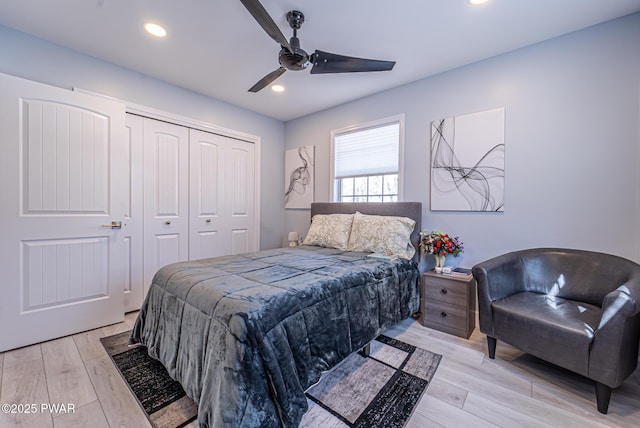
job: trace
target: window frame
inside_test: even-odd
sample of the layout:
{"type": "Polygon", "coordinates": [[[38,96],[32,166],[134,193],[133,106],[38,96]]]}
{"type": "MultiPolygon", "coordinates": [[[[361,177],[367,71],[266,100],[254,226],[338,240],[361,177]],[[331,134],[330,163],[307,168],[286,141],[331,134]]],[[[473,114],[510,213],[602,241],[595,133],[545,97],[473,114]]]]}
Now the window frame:
{"type": "MultiPolygon", "coordinates": [[[[398,169],[397,173],[398,177],[397,201],[403,201],[404,191],[404,125],[405,115],[401,114],[363,123],[349,126],[331,131],[330,164],[330,200],[334,202],[341,202],[337,199],[340,193],[338,181],[335,177],[335,138],[340,135],[362,131],[369,129],[374,128],[397,124],[399,125],[398,154],[398,169]]],[[[383,176],[388,174],[379,174],[383,176]]]]}

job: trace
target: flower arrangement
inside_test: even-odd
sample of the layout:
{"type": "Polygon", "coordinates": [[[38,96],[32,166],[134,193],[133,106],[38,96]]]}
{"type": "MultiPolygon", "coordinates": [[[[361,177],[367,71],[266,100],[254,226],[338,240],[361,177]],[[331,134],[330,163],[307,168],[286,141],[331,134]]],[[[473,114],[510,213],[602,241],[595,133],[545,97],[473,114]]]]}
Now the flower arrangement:
{"type": "Polygon", "coordinates": [[[425,253],[437,256],[445,256],[448,254],[452,254],[457,257],[463,250],[463,243],[459,241],[459,237],[452,237],[445,233],[434,230],[430,232],[424,231],[420,232],[420,240],[419,245],[424,249],[425,253]]]}

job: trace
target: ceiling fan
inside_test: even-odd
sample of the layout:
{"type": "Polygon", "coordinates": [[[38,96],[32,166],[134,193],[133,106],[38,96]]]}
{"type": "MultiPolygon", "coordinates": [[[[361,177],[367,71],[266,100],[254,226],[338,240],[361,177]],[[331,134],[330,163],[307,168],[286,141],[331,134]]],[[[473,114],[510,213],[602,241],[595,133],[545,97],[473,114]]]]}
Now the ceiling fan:
{"type": "Polygon", "coordinates": [[[300,42],[297,36],[297,31],[305,20],[302,12],[295,10],[287,12],[287,20],[293,31],[293,37],[288,41],[265,9],[258,0],[240,0],[249,12],[269,36],[281,46],[278,59],[280,64],[279,68],[265,76],[247,91],[255,93],[267,86],[288,70],[298,71],[306,69],[312,63],[311,74],[332,73],[387,71],[393,69],[395,61],[385,61],[359,58],[340,55],[317,50],[310,55],[300,48],[300,42]]]}

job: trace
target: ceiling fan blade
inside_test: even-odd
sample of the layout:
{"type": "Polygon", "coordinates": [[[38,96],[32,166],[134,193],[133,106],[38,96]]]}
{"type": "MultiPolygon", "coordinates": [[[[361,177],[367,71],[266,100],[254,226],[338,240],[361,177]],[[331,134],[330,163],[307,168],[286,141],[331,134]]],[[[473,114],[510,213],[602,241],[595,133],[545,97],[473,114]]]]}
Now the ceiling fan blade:
{"type": "Polygon", "coordinates": [[[367,59],[345,56],[316,50],[313,56],[313,67],[310,74],[335,73],[360,72],[383,71],[390,71],[394,66],[396,61],[387,61],[367,59]]]}
{"type": "Polygon", "coordinates": [[[292,52],[292,50],[287,40],[279,28],[258,0],[240,0],[245,7],[254,18],[269,36],[283,47],[292,52]]]}
{"type": "Polygon", "coordinates": [[[283,74],[287,70],[283,67],[280,68],[270,73],[265,76],[247,91],[251,92],[256,93],[267,86],[274,81],[283,74]]]}

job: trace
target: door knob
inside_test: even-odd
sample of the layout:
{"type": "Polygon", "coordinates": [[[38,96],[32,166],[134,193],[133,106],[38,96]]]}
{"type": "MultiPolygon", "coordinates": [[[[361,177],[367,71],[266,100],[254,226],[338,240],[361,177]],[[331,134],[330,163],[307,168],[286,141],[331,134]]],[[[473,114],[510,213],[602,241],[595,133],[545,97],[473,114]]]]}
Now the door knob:
{"type": "Polygon", "coordinates": [[[113,221],[109,224],[104,224],[100,226],[103,227],[114,229],[121,229],[122,227],[122,222],[120,221],[113,221]]]}

